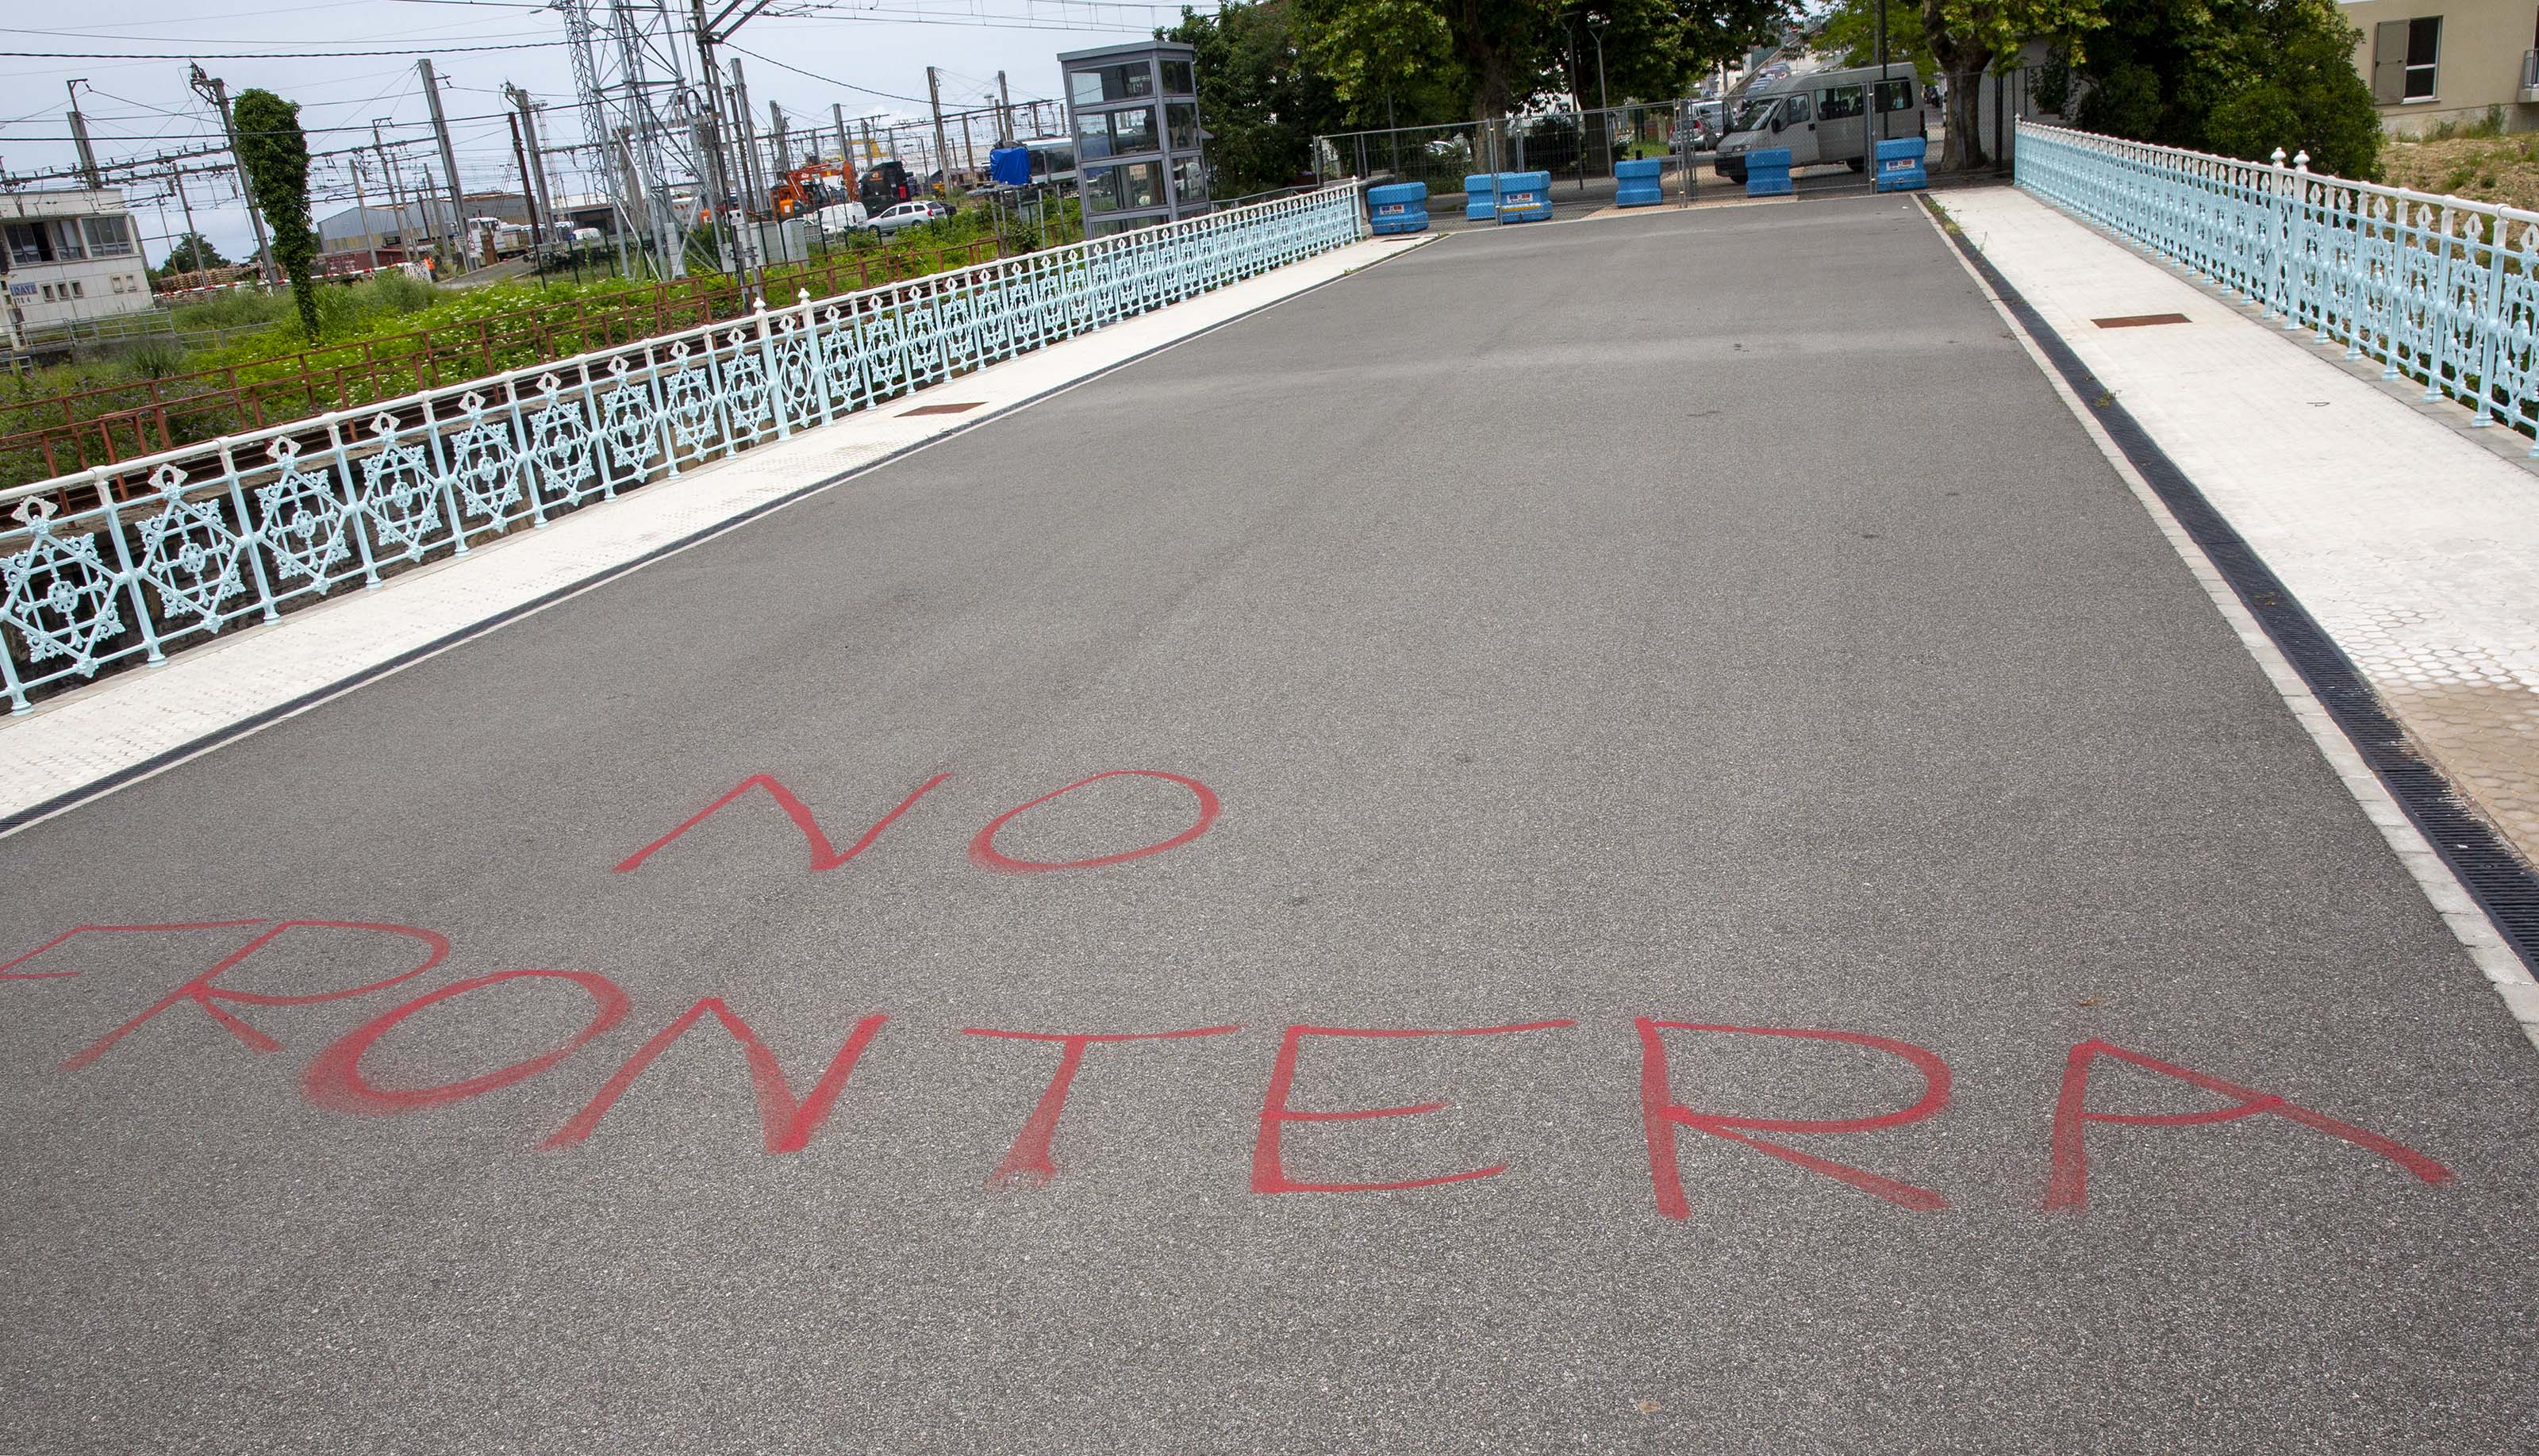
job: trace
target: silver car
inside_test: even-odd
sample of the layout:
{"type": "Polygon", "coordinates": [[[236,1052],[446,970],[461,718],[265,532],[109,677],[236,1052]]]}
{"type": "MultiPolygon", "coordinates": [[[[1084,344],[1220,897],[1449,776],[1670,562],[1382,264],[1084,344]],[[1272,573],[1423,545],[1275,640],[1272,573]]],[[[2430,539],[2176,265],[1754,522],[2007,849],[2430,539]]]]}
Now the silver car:
{"type": "Polygon", "coordinates": [[[866,224],[870,230],[886,238],[906,229],[950,217],[952,212],[949,206],[939,201],[927,200],[913,200],[894,205],[866,224]]]}

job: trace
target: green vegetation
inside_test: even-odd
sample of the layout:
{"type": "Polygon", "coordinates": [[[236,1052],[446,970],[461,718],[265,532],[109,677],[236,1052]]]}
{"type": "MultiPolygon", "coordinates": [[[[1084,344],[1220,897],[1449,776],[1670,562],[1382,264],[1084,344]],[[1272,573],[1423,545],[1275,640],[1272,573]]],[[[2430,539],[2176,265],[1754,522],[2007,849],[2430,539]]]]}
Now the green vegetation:
{"type": "MultiPolygon", "coordinates": [[[[309,296],[317,319],[313,331],[304,323],[298,298],[239,289],[171,310],[176,334],[114,347],[115,352],[0,381],[0,438],[51,430],[51,453],[40,440],[0,447],[0,484],[40,479],[102,461],[99,427],[67,431],[78,422],[140,413],[111,428],[115,453],[125,456],[253,427],[259,412],[269,421],[372,402],[486,374],[526,368],[602,346],[740,315],[748,311],[737,281],[711,273],[663,288],[611,275],[579,284],[557,279],[438,288],[395,271],[350,285],[316,280],[309,296]]],[[[886,240],[862,234],[804,262],[767,270],[770,305],[784,307],[806,289],[819,298],[961,265],[991,243],[1009,254],[1080,237],[1070,202],[1036,229],[977,207],[886,240]]]]}
{"type": "Polygon", "coordinates": [[[2093,131],[2261,161],[2280,148],[2289,156],[2306,151],[2313,171],[2364,179],[2378,177],[2381,134],[2370,94],[2352,62],[2355,32],[2331,0],[2141,0],[2107,9],[2105,24],[2070,49],[2073,73],[2090,86],[2081,99],[2078,123],[2093,131]]]}
{"type": "Polygon", "coordinates": [[[1566,91],[1590,104],[1676,99],[1699,76],[1774,32],[1797,12],[1783,0],[1229,0],[1214,16],[1186,11],[1182,22],[1155,34],[1197,47],[1201,104],[1220,199],[1288,185],[1312,171],[1311,138],[1355,129],[1433,125],[1507,114],[1538,93],[1566,91]]]}
{"type": "Polygon", "coordinates": [[[320,320],[311,268],[318,244],[309,219],[308,179],[309,156],[296,105],[261,88],[241,92],[234,106],[239,161],[270,233],[273,256],[290,280],[305,333],[312,340],[319,336],[320,320]]]}
{"type": "Polygon", "coordinates": [[[180,274],[227,266],[231,262],[198,232],[187,232],[172,243],[158,273],[161,278],[172,278],[180,274]]]}
{"type": "Polygon", "coordinates": [[[2443,136],[2438,126],[2422,139],[2392,138],[2384,142],[2381,155],[2384,181],[2421,191],[2447,193],[2474,200],[2539,212],[2539,132],[2507,136],[2475,124],[2443,136]]]}

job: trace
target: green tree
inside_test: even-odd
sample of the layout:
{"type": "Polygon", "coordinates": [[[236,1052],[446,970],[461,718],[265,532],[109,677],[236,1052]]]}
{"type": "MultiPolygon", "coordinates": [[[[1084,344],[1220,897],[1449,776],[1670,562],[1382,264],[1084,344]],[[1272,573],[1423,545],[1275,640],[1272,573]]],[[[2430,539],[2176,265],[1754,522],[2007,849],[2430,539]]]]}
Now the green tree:
{"type": "Polygon", "coordinates": [[[1258,4],[1230,0],[1212,16],[1185,10],[1180,25],[1155,32],[1159,37],[1195,47],[1202,124],[1209,134],[1204,148],[1212,170],[1211,193],[1224,199],[1284,186],[1312,169],[1310,146],[1314,134],[1340,129],[1342,113],[1329,79],[1308,62],[1292,6],[1283,0],[1258,4]]]}
{"type": "MultiPolygon", "coordinates": [[[[1844,0],[1826,18],[1815,40],[1818,48],[1838,55],[1845,66],[1869,66],[1877,63],[1877,12],[1882,0],[1844,0]]],[[[1911,63],[1924,78],[1940,73],[1921,24],[1919,12],[1902,0],[1885,0],[1887,52],[1890,63],[1911,63]]]]}
{"type": "Polygon", "coordinates": [[[1620,101],[1663,102],[1685,95],[1699,78],[1722,63],[1742,58],[1752,45],[1778,33],[1792,18],[1792,8],[1780,0],[1593,0],[1564,8],[1555,36],[1566,48],[1571,92],[1587,107],[1620,101]]]}
{"type": "Polygon", "coordinates": [[[1304,60],[1326,79],[1352,127],[1431,124],[1458,114],[1463,100],[1462,67],[1445,15],[1432,0],[1307,0],[1304,60]]]}
{"type": "Polygon", "coordinates": [[[1921,0],[1921,26],[1929,53],[1949,82],[1942,167],[1976,168],[1990,161],[1980,142],[1977,101],[1982,74],[2015,58],[2027,40],[2050,36],[2079,55],[2083,36],[2104,24],[2099,0],[1921,0]]]}
{"type": "Polygon", "coordinates": [[[2332,0],[2135,0],[2107,12],[2107,25],[2073,63],[2082,87],[2078,120],[2088,128],[2135,139],[2263,161],[2279,146],[2289,154],[2307,151],[2313,170],[2359,178],[2376,177],[2381,134],[2369,91],[2352,62],[2355,34],[2332,0]]]}
{"type": "Polygon", "coordinates": [[[167,277],[218,267],[228,266],[229,262],[210,242],[197,232],[188,231],[172,243],[160,270],[161,276],[167,277]]]}
{"type": "Polygon", "coordinates": [[[1695,77],[1776,29],[1792,12],[1783,0],[1303,0],[1311,23],[1313,58],[1363,116],[1364,98],[1421,75],[1452,83],[1467,104],[1462,115],[1478,121],[1507,114],[1541,92],[1559,89],[1594,106],[1609,93],[1613,100],[1665,101],[1681,96],[1695,77]],[[1604,76],[1597,72],[1600,38],[1604,76]]]}
{"type": "Polygon", "coordinates": [[[269,227],[274,259],[288,274],[305,334],[313,340],[319,332],[318,303],[311,273],[316,242],[310,227],[308,181],[309,152],[297,114],[299,106],[262,88],[243,91],[233,104],[239,156],[256,205],[269,227]]]}

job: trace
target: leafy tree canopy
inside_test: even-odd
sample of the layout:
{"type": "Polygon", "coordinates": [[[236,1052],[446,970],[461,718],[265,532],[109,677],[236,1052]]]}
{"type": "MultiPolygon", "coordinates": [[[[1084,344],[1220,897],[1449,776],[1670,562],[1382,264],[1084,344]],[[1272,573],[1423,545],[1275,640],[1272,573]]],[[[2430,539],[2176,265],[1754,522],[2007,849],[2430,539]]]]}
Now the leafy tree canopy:
{"type": "Polygon", "coordinates": [[[1978,84],[1985,70],[2014,61],[2026,41],[2039,37],[2056,37],[2078,57],[2085,37],[2104,24],[2101,0],[1921,0],[1921,26],[1929,53],[1949,80],[1948,118],[1944,137],[1944,167],[1979,167],[1988,160],[1979,140],[1978,84]]]}
{"type": "Polygon", "coordinates": [[[319,333],[319,310],[311,271],[316,240],[310,226],[308,184],[309,154],[305,137],[297,117],[298,106],[261,88],[242,91],[233,105],[239,157],[257,207],[269,228],[273,256],[289,276],[305,333],[313,340],[319,333]]]}
{"type": "Polygon", "coordinates": [[[172,245],[160,270],[163,277],[214,268],[228,266],[230,261],[198,232],[186,232],[172,245]]]}
{"type": "Polygon", "coordinates": [[[2262,161],[2280,146],[2288,155],[2307,151],[2314,170],[2352,177],[2376,177],[2381,132],[2368,89],[2352,62],[2355,34],[2332,0],[2135,0],[2108,10],[2105,27],[2071,63],[2084,83],[2077,120],[2090,129],[2151,142],[2262,161]]]}
{"type": "Polygon", "coordinates": [[[1282,187],[1313,169],[1309,148],[1314,134],[1343,129],[1343,113],[1330,79],[1308,63],[1293,7],[1284,0],[1229,0],[1212,16],[1185,9],[1180,25],[1156,31],[1158,38],[1190,44],[1195,48],[1202,122],[1209,135],[1204,148],[1213,172],[1212,192],[1222,199],[1282,187]]]}
{"type": "MultiPolygon", "coordinates": [[[[1298,0],[1309,22],[1311,60],[1327,73],[1355,117],[1371,121],[1370,106],[1391,92],[1401,124],[1413,124],[1400,109],[1400,98],[1426,83],[1451,89],[1463,119],[1482,119],[1512,112],[1543,92],[1566,92],[1586,104],[1665,101],[1681,96],[1697,77],[1782,26],[1793,12],[1783,0],[1298,0]]],[[[1449,119],[1431,110],[1437,98],[1422,96],[1420,121],[1449,119]]]]}

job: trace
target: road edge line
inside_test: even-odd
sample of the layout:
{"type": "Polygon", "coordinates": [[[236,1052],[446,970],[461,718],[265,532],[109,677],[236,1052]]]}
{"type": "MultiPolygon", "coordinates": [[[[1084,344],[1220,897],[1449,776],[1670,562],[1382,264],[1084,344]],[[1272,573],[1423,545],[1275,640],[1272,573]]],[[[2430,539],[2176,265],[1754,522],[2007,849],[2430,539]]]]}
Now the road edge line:
{"type": "MultiPolygon", "coordinates": [[[[2166,495],[2149,479],[2145,465],[2163,474],[2172,490],[2198,504],[2252,560],[2257,556],[2150,435],[2108,394],[2100,407],[2140,437],[2142,458],[2113,435],[2081,397],[2073,381],[2097,385],[2076,354],[1960,229],[1954,230],[1925,195],[1921,213],[2097,449],[2152,519],[2279,693],[2340,780],[2495,992],[2534,1051],[2539,1049],[2539,978],[2534,978],[2529,948],[2515,943],[2421,822],[2416,805],[2393,791],[2317,690],[2312,671],[2341,673],[2373,707],[2395,743],[2409,742],[2404,727],[2379,706],[2367,680],[2281,583],[2251,588],[2222,570],[2173,513],[2166,495]],[[2279,611],[2310,625],[2333,659],[2315,669],[2299,666],[2243,597],[2250,589],[2272,592],[2279,611]]],[[[2517,865],[2508,848],[2480,820],[2478,824],[2495,843],[2488,851],[2517,865]]],[[[2417,755],[2421,768],[2460,797],[2427,755],[2417,755]]],[[[2539,878],[2520,870],[2532,893],[2539,893],[2539,878]]]]}

